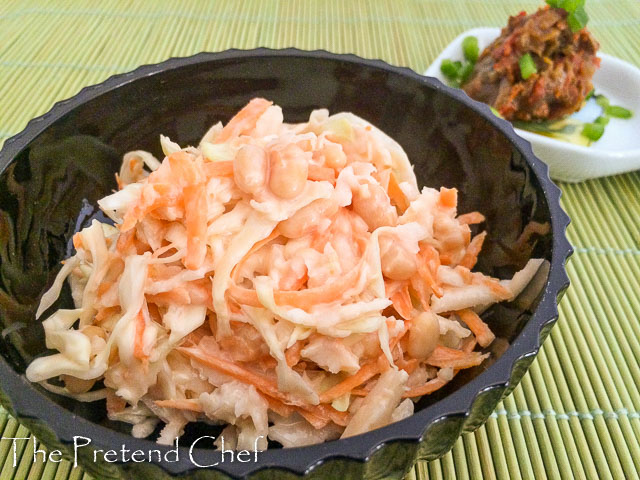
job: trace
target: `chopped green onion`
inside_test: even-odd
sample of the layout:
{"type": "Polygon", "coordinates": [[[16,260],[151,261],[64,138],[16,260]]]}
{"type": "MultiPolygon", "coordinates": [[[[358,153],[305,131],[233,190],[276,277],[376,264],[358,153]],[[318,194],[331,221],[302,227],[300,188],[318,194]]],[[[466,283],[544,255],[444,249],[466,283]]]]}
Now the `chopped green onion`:
{"type": "Polygon", "coordinates": [[[602,115],[597,118],[596,119],[594,123],[603,125],[607,125],[609,122],[609,117],[605,115],[602,115]]]}
{"type": "Polygon", "coordinates": [[[441,64],[441,71],[446,77],[450,79],[454,79],[458,76],[462,66],[461,62],[458,61],[454,62],[449,59],[444,59],[441,64]]]}
{"type": "Polygon", "coordinates": [[[472,63],[465,63],[461,70],[459,71],[461,83],[464,83],[470,78],[474,68],[474,64],[472,63]]]}
{"type": "Polygon", "coordinates": [[[610,104],[608,98],[603,95],[600,94],[595,96],[597,104],[604,109],[608,107],[610,104]]]}
{"type": "Polygon", "coordinates": [[[578,6],[573,12],[569,14],[567,18],[567,22],[573,32],[577,32],[584,28],[587,25],[589,18],[587,13],[583,6],[578,6]]]}
{"type": "Polygon", "coordinates": [[[526,80],[534,74],[537,73],[537,68],[535,63],[530,53],[527,53],[521,57],[519,61],[520,70],[522,78],[526,80]]]}
{"type": "Polygon", "coordinates": [[[595,89],[592,89],[587,95],[585,98],[585,101],[591,99],[593,97],[595,93],[595,89]]]}
{"type": "Polygon", "coordinates": [[[554,8],[559,8],[563,9],[568,13],[567,22],[573,32],[576,32],[585,27],[589,19],[585,9],[585,0],[546,0],[547,4],[554,8]]]}
{"type": "Polygon", "coordinates": [[[479,54],[479,50],[478,41],[477,37],[473,36],[469,36],[463,39],[462,45],[463,53],[465,58],[470,62],[474,63],[477,61],[479,54]]]}
{"type": "Polygon", "coordinates": [[[632,112],[624,107],[612,105],[610,105],[603,108],[606,114],[612,117],[627,119],[632,117],[632,112]]]}
{"type": "Polygon", "coordinates": [[[581,134],[591,140],[596,141],[601,138],[604,132],[604,125],[599,123],[586,123],[582,130],[581,134]]]}

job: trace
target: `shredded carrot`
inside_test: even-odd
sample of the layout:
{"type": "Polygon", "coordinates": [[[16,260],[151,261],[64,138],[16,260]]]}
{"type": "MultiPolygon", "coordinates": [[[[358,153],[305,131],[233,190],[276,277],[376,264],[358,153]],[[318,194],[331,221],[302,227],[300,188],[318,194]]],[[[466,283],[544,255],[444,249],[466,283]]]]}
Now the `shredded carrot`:
{"type": "Polygon", "coordinates": [[[395,309],[402,318],[406,320],[410,319],[413,307],[410,296],[409,291],[409,287],[408,282],[405,282],[404,286],[399,289],[394,293],[390,297],[390,301],[391,300],[395,309]]]}
{"type": "MultiPolygon", "coordinates": [[[[361,271],[359,264],[348,273],[320,287],[309,288],[298,291],[288,291],[278,290],[274,291],[274,298],[277,305],[286,305],[304,309],[308,309],[315,305],[332,302],[339,298],[348,287],[354,284],[361,271]]],[[[236,284],[232,284],[228,291],[229,295],[232,299],[240,304],[258,307],[262,306],[259,301],[255,290],[242,287],[236,284]]]]}
{"type": "Polygon", "coordinates": [[[367,396],[370,392],[370,391],[364,388],[356,388],[351,391],[351,395],[354,396],[361,396],[359,397],[367,396]]]}
{"type": "Polygon", "coordinates": [[[425,283],[437,297],[441,297],[444,293],[442,288],[436,280],[436,273],[440,263],[440,257],[436,249],[430,245],[422,245],[417,258],[418,273],[419,275],[425,283]]]}
{"type": "Polygon", "coordinates": [[[485,221],[485,217],[480,212],[474,211],[458,216],[457,219],[459,223],[467,225],[479,224],[485,221]]]}
{"type": "Polygon", "coordinates": [[[465,253],[459,264],[460,265],[470,269],[474,267],[476,263],[483,244],[487,234],[486,231],[475,236],[466,249],[465,253]]]}
{"type": "Polygon", "coordinates": [[[244,132],[254,128],[258,119],[273,103],[261,98],[254,98],[233,117],[224,127],[220,133],[215,139],[215,143],[222,143],[227,141],[234,137],[238,136],[244,132]]]}
{"type": "Polygon", "coordinates": [[[134,249],[134,244],[135,230],[129,230],[125,232],[122,232],[118,237],[116,244],[116,249],[119,253],[123,254],[127,254],[133,247],[134,249]]]}
{"type": "Polygon", "coordinates": [[[299,341],[295,342],[291,347],[286,350],[285,355],[287,364],[290,368],[294,366],[300,361],[301,355],[301,351],[304,346],[304,342],[299,340],[299,341]]]}
{"type": "Polygon", "coordinates": [[[83,248],[82,236],[80,232],[78,232],[74,234],[72,238],[74,247],[77,250],[83,248]]]}
{"type": "Polygon", "coordinates": [[[185,224],[187,236],[187,250],[186,255],[183,261],[187,269],[195,270],[201,267],[205,259],[207,251],[206,237],[207,231],[207,219],[206,214],[207,204],[206,189],[204,183],[186,186],[183,191],[185,210],[185,224]]]}
{"type": "Polygon", "coordinates": [[[329,403],[338,398],[350,392],[355,388],[359,386],[371,378],[380,373],[380,369],[377,359],[363,365],[354,375],[348,377],[341,382],[327,390],[320,395],[320,403],[329,403]]]}
{"type": "Polygon", "coordinates": [[[144,345],[143,339],[145,330],[145,320],[141,309],[136,318],[136,326],[134,346],[134,357],[141,361],[146,361],[148,358],[143,349],[144,345]]]}
{"type": "Polygon", "coordinates": [[[415,387],[409,390],[403,394],[403,398],[412,398],[430,394],[441,388],[447,384],[448,382],[439,378],[440,377],[435,377],[419,387],[415,387]]]}
{"type": "Polygon", "coordinates": [[[440,191],[439,200],[440,205],[447,208],[455,208],[457,205],[457,189],[453,188],[452,189],[441,187],[440,191]]]}
{"type": "Polygon", "coordinates": [[[388,188],[387,192],[392,202],[398,209],[401,214],[405,212],[409,206],[409,202],[404,193],[399,186],[395,177],[392,172],[389,178],[388,188]]]}
{"type": "Polygon", "coordinates": [[[469,328],[475,336],[479,345],[483,347],[486,347],[492,343],[495,338],[495,336],[488,326],[473,310],[465,309],[466,310],[457,311],[456,313],[460,318],[469,328]]]}
{"type": "Polygon", "coordinates": [[[426,362],[430,365],[442,368],[448,368],[461,369],[468,368],[479,365],[486,358],[487,354],[482,354],[479,352],[467,352],[446,347],[441,345],[437,345],[434,351],[426,362]]]}
{"type": "Polygon", "coordinates": [[[402,359],[396,361],[396,365],[401,369],[406,371],[406,372],[410,374],[411,373],[418,367],[419,363],[420,362],[416,359],[402,359]]]}
{"type": "Polygon", "coordinates": [[[226,177],[234,175],[234,170],[233,161],[216,161],[214,162],[205,162],[203,165],[203,169],[204,173],[207,178],[214,177],[226,177]]]}
{"type": "Polygon", "coordinates": [[[230,376],[242,382],[255,386],[257,390],[269,396],[290,404],[300,404],[300,400],[295,399],[291,395],[284,393],[279,390],[276,382],[268,378],[252,372],[234,363],[212,354],[203,352],[202,349],[178,347],[177,350],[192,358],[202,364],[222,373],[230,376]]]}

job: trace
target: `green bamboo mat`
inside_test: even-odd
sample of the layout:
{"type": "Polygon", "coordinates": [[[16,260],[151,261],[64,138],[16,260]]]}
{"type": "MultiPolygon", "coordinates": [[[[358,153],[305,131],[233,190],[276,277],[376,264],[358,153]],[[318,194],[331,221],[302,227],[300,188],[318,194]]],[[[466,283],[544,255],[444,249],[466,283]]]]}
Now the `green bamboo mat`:
{"type": "MultiPolygon", "coordinates": [[[[639,478],[640,466],[640,214],[640,172],[575,185],[563,184],[563,205],[573,220],[568,234],[577,251],[568,267],[572,285],[560,307],[560,318],[530,370],[516,390],[500,404],[485,426],[459,439],[452,451],[440,460],[417,465],[407,478],[422,479],[639,478]]],[[[535,9],[543,1],[485,0],[294,1],[250,0],[238,2],[130,0],[50,1],[0,0],[0,142],[21,130],[29,119],[47,111],[55,101],[71,96],[82,87],[143,64],[198,52],[261,46],[277,47],[322,48],[337,52],[350,52],[423,71],[452,37],[471,27],[505,24],[507,15],[535,9]]],[[[604,50],[640,66],[640,3],[636,0],[587,0],[591,28],[604,50]]],[[[25,440],[17,443],[15,468],[11,441],[0,441],[0,479],[80,479],[89,477],[66,463],[32,463],[32,446],[25,440]]],[[[27,430],[0,410],[0,426],[5,437],[29,437],[27,430]]]]}

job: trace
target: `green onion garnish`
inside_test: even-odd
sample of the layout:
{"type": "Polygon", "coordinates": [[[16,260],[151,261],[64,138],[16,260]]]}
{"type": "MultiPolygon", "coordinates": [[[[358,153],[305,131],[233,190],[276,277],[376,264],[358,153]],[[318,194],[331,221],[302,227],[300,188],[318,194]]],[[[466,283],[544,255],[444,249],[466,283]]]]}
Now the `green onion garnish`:
{"type": "Polygon", "coordinates": [[[519,61],[520,70],[522,78],[526,80],[534,74],[537,73],[537,68],[535,63],[530,53],[527,53],[521,57],[519,61]]]}
{"type": "Polygon", "coordinates": [[[603,95],[599,94],[595,95],[596,101],[597,104],[604,109],[608,107],[610,103],[608,98],[603,95]]]}
{"type": "Polygon", "coordinates": [[[589,18],[587,13],[583,6],[578,6],[567,18],[567,22],[573,32],[577,32],[584,28],[587,25],[589,18]]]}
{"type": "Polygon", "coordinates": [[[612,117],[627,119],[632,117],[632,112],[624,107],[612,105],[610,105],[603,108],[606,114],[612,117]]]}
{"type": "Polygon", "coordinates": [[[444,59],[441,64],[441,72],[448,78],[453,80],[458,76],[460,71],[462,67],[462,63],[458,61],[455,62],[449,59],[444,59]]]}
{"type": "Polygon", "coordinates": [[[596,119],[594,123],[603,125],[607,125],[609,122],[609,117],[605,115],[602,115],[597,118],[596,119]]]}
{"type": "Polygon", "coordinates": [[[462,45],[463,53],[465,58],[470,62],[474,63],[477,61],[479,54],[479,50],[478,41],[477,37],[473,36],[469,36],[463,39],[462,45]]]}
{"type": "Polygon", "coordinates": [[[604,132],[604,125],[600,123],[586,123],[582,130],[581,134],[591,140],[595,141],[599,140],[602,136],[604,132]]]}
{"type": "Polygon", "coordinates": [[[554,8],[562,8],[568,13],[567,22],[573,32],[577,32],[587,25],[589,18],[585,8],[585,0],[546,0],[547,4],[554,8]]]}

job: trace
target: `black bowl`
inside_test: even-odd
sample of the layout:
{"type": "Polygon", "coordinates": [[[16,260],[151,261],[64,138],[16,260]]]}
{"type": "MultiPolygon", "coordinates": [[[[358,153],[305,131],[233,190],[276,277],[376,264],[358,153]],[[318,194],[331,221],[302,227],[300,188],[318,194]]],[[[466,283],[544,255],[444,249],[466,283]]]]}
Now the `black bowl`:
{"type": "MultiPolygon", "coordinates": [[[[448,451],[461,432],[475,429],[485,421],[501,398],[519,382],[557,317],[557,301],[568,284],[564,265],[572,250],[564,235],[569,219],[559,205],[560,190],[549,180],[547,166],[534,156],[528,143],[515,134],[510,124],[495,117],[486,106],[435,80],[377,61],[317,51],[259,49],[200,54],[142,67],[83,90],[72,98],[56,104],[48,113],[30,122],[23,132],[6,141],[0,155],[0,239],[0,314],[4,330],[0,344],[0,402],[48,446],[74,459],[73,436],[89,437],[92,445],[78,449],[79,464],[99,478],[161,478],[184,473],[189,478],[245,477],[282,478],[306,474],[314,478],[374,478],[401,477],[418,459],[434,459],[448,451]],[[314,108],[354,112],[383,129],[405,147],[422,185],[457,187],[460,192],[460,212],[478,210],[486,214],[488,235],[478,268],[484,272],[505,279],[534,256],[547,259],[549,268],[539,273],[540,290],[532,304],[516,303],[495,306],[483,316],[502,340],[496,343],[492,363],[459,375],[446,388],[420,401],[413,417],[366,434],[314,446],[284,450],[275,448],[259,454],[257,462],[221,461],[221,454],[203,440],[196,445],[192,462],[187,447],[199,436],[218,434],[217,428],[199,424],[189,429],[181,441],[178,462],[160,461],[141,463],[105,462],[101,453],[94,462],[92,448],[142,450],[167,452],[169,448],[129,436],[129,427],[106,419],[104,402],[84,404],[48,393],[22,375],[31,359],[45,351],[41,322],[33,318],[39,298],[59,268],[59,262],[71,253],[70,236],[97,215],[96,200],[115,188],[114,174],[125,151],[144,148],[160,156],[158,137],[162,132],[181,144],[195,143],[212,123],[228,119],[253,96],[267,97],[283,107],[286,121],[303,121],[314,108]],[[517,241],[530,221],[550,225],[549,233],[533,235],[527,242],[517,241]],[[214,467],[200,469],[198,465],[220,463],[214,467]]],[[[70,305],[68,291],[56,306],[70,305]]]]}

